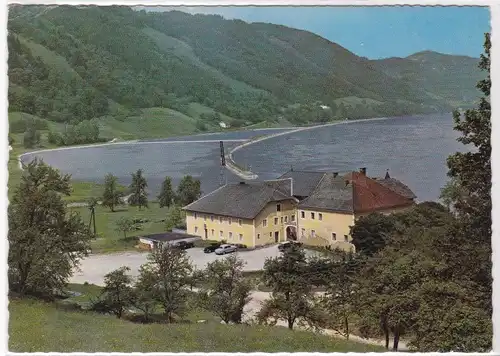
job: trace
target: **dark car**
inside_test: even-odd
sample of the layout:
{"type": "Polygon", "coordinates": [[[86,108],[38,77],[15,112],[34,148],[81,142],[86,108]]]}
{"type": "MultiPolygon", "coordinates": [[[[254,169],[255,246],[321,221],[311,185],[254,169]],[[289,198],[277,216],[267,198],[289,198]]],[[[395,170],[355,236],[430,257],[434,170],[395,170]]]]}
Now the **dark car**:
{"type": "Polygon", "coordinates": [[[283,252],[288,249],[293,247],[294,246],[298,247],[303,245],[302,244],[302,243],[294,241],[285,241],[287,242],[280,243],[278,246],[279,251],[283,252]]]}
{"type": "Polygon", "coordinates": [[[194,243],[193,242],[179,241],[173,244],[174,249],[175,248],[183,249],[188,249],[194,247],[194,243]]]}
{"type": "Polygon", "coordinates": [[[204,248],[204,253],[213,253],[216,249],[220,247],[222,245],[219,243],[212,243],[212,244],[204,248]]]}
{"type": "Polygon", "coordinates": [[[235,244],[235,246],[239,249],[247,249],[247,245],[241,244],[235,244]]]}

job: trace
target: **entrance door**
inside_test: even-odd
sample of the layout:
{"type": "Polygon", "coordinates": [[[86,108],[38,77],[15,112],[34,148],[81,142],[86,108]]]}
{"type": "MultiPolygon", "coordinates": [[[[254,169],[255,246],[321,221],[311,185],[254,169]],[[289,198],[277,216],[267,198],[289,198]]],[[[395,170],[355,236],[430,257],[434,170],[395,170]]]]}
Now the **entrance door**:
{"type": "Polygon", "coordinates": [[[274,234],[275,242],[278,243],[279,241],[279,231],[276,231],[274,234]]]}

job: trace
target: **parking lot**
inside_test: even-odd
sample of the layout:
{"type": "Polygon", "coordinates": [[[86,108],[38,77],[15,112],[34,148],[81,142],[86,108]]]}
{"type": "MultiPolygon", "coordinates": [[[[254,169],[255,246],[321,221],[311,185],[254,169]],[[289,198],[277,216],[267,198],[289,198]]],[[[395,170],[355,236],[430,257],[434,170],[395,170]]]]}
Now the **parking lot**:
{"type": "MultiPolygon", "coordinates": [[[[122,252],[124,253],[104,254],[91,255],[81,261],[80,270],[75,272],[70,279],[70,283],[82,283],[87,282],[91,284],[102,285],[104,277],[107,273],[123,266],[127,266],[131,269],[130,274],[136,276],[141,265],[147,262],[148,252],[122,252]]],[[[234,253],[245,262],[244,270],[249,271],[262,270],[266,258],[278,257],[280,253],[276,245],[268,247],[249,251],[241,251],[234,253]]],[[[196,269],[201,269],[205,268],[206,264],[220,258],[225,258],[230,255],[218,256],[213,253],[205,254],[202,248],[191,248],[186,251],[196,269]]]]}

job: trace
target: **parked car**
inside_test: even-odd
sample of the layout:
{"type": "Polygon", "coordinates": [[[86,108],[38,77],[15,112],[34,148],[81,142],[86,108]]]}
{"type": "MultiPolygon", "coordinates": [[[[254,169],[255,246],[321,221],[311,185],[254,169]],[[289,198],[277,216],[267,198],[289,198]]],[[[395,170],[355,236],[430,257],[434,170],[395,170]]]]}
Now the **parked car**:
{"type": "Polygon", "coordinates": [[[223,255],[229,253],[235,252],[237,249],[237,247],[233,245],[225,244],[224,244],[215,250],[215,254],[218,255],[223,255]]]}
{"type": "Polygon", "coordinates": [[[282,252],[283,252],[288,249],[293,247],[294,246],[302,246],[302,243],[294,241],[287,241],[280,243],[278,246],[278,250],[282,252]]]}
{"type": "Polygon", "coordinates": [[[171,245],[175,248],[183,249],[188,249],[194,247],[194,243],[193,242],[179,241],[171,245]]]}
{"type": "Polygon", "coordinates": [[[213,243],[208,246],[204,248],[204,253],[211,253],[213,252],[221,246],[221,243],[213,243]]]}

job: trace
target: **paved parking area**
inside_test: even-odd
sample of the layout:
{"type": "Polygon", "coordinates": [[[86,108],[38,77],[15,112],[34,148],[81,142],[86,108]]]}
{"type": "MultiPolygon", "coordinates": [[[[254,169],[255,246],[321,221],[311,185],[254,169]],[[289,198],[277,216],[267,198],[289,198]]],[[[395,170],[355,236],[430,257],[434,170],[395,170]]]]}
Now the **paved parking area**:
{"type": "MultiPolygon", "coordinates": [[[[104,275],[114,270],[123,266],[127,266],[131,269],[130,274],[136,276],[141,265],[147,262],[147,257],[148,253],[144,252],[123,252],[125,253],[103,254],[91,255],[81,261],[80,270],[75,271],[73,275],[70,279],[70,283],[82,283],[87,282],[92,284],[103,285],[104,275]]],[[[245,261],[244,270],[249,271],[262,270],[266,259],[278,256],[280,253],[276,245],[268,247],[250,251],[241,251],[234,253],[239,257],[245,261]]],[[[225,258],[230,255],[218,256],[213,253],[205,254],[202,248],[193,248],[186,250],[194,266],[199,269],[203,269],[208,263],[220,258],[225,258]]]]}

